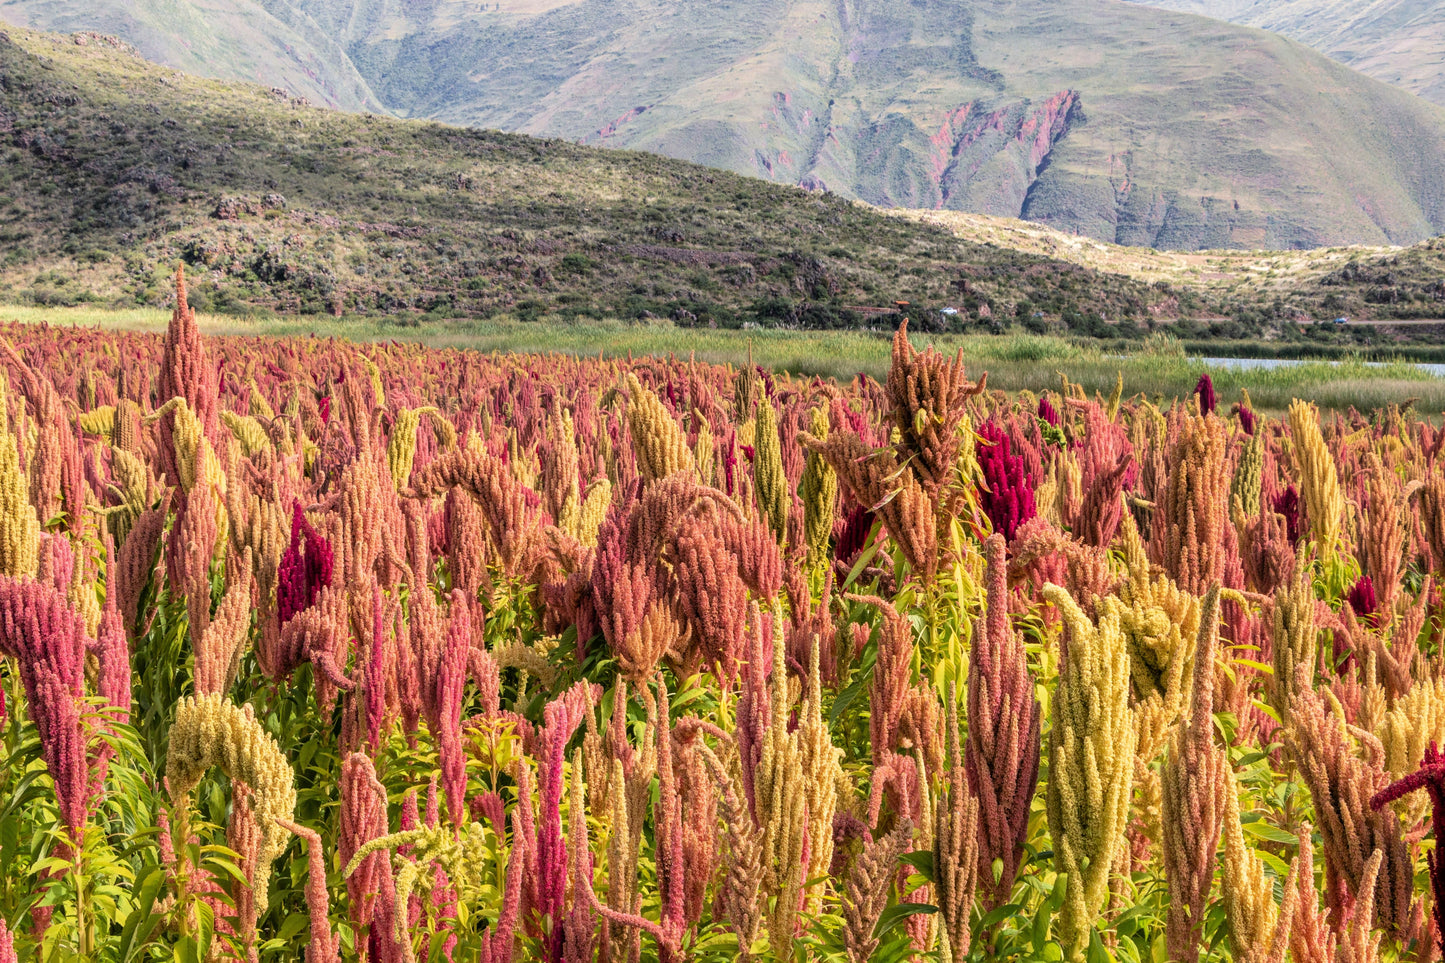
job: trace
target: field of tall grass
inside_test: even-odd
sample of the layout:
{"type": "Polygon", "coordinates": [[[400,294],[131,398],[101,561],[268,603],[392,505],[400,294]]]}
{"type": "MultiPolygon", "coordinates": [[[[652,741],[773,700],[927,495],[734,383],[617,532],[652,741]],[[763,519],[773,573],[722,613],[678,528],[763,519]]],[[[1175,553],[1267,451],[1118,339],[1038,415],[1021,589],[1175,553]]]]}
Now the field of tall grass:
{"type": "MultiPolygon", "coordinates": [[[[915,335],[914,340],[950,354],[960,351],[968,369],[988,368],[991,386],[1010,391],[1057,387],[1063,375],[1089,392],[1111,393],[1122,375],[1126,394],[1161,400],[1188,395],[1201,375],[1208,372],[1221,392],[1232,397],[1247,388],[1255,405],[1267,412],[1283,411],[1293,397],[1306,398],[1328,410],[1367,409],[1414,400],[1420,410],[1436,413],[1445,408],[1445,381],[1405,361],[1372,365],[1354,357],[1331,362],[1313,361],[1271,369],[1242,371],[1188,357],[1179,341],[1154,337],[1120,354],[1057,337],[1014,333],[1002,335],[939,336],[915,335]]],[[[441,348],[464,348],[485,352],[556,353],[580,357],[672,357],[716,364],[742,365],[749,358],[770,370],[846,381],[861,372],[879,380],[885,376],[890,360],[891,332],[805,332],[770,329],[739,331],[681,328],[671,324],[597,321],[583,323],[447,320],[413,327],[382,322],[315,317],[247,319],[221,315],[198,315],[201,331],[214,336],[337,337],[357,341],[400,341],[441,348]]],[[[108,331],[159,331],[166,318],[151,309],[43,308],[0,306],[0,320],[93,327],[108,331]]]]}
{"type": "MultiPolygon", "coordinates": [[[[1442,431],[1407,407],[1332,415],[1298,399],[1276,418],[1207,377],[1166,402],[1067,383],[1012,392],[993,388],[993,372],[1103,362],[1042,341],[996,339],[976,369],[895,333],[881,378],[831,379],[680,357],[643,354],[482,353],[378,339],[203,335],[183,289],[163,333],[24,323],[0,327],[0,961],[183,961],[667,963],[978,961],[1399,963],[1437,958],[1445,893],[1435,834],[1445,813],[1445,480],[1442,431]]],[[[778,339],[757,337],[753,356],[783,357],[778,339]]],[[[1155,344],[1156,367],[1185,364],[1155,344]]]]}

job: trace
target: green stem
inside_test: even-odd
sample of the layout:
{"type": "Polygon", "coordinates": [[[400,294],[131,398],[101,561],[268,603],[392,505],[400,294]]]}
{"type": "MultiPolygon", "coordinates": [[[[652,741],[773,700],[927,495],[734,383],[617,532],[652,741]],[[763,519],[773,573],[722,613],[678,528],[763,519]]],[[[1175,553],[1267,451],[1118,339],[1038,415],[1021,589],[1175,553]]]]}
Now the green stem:
{"type": "Polygon", "coordinates": [[[74,848],[71,873],[76,900],[76,918],[77,948],[81,958],[90,959],[94,957],[94,935],[87,917],[87,882],[83,864],[84,848],[83,831],[78,834],[82,839],[71,842],[74,848]]]}

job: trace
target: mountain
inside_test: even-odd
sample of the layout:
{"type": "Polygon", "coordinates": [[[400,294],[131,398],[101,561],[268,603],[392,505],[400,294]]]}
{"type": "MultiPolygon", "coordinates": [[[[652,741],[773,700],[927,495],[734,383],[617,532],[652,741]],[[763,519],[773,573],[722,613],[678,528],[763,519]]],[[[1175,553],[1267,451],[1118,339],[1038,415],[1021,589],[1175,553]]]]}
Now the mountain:
{"type": "Polygon", "coordinates": [[[370,314],[401,325],[450,317],[671,318],[683,324],[837,327],[896,321],[895,300],[909,301],[920,311],[957,305],[956,315],[930,314],[954,327],[992,319],[1004,325],[1017,315],[1142,321],[1205,310],[1145,281],[959,237],[943,228],[890,217],[856,202],[643,153],[583,147],[570,142],[319,109],[264,87],[197,78],[142,61],[122,44],[86,35],[66,37],[10,28],[0,38],[0,300],[36,304],[160,305],[169,297],[168,275],[179,260],[190,266],[192,302],[205,311],[370,314]]]}
{"type": "Polygon", "coordinates": [[[201,76],[240,80],[283,88],[314,103],[351,110],[385,111],[366,81],[352,65],[344,49],[302,11],[285,3],[263,3],[250,0],[95,0],[0,0],[0,20],[24,27],[67,33],[84,32],[119,37],[136,48],[143,57],[201,76]]]}
{"type": "Polygon", "coordinates": [[[1325,53],[1332,58],[1377,79],[1400,87],[1445,106],[1445,0],[1140,0],[1150,5],[1193,13],[1277,32],[1325,53]]]}
{"type": "MultiPolygon", "coordinates": [[[[960,210],[1023,218],[1106,241],[1162,248],[1302,248],[1351,243],[1412,243],[1445,230],[1445,110],[1363,76],[1279,36],[1196,16],[1109,0],[165,0],[192,14],[162,18],[171,51],[203,42],[193,35],[212,17],[303,26],[312,43],[297,55],[322,57],[338,77],[356,75],[379,104],[398,115],[653,152],[885,206],[960,210]]],[[[132,8],[131,0],[0,0],[0,13],[42,25],[111,24],[132,8]]],[[[203,66],[214,75],[254,77],[255,63],[232,69],[223,50],[203,66]]]]}

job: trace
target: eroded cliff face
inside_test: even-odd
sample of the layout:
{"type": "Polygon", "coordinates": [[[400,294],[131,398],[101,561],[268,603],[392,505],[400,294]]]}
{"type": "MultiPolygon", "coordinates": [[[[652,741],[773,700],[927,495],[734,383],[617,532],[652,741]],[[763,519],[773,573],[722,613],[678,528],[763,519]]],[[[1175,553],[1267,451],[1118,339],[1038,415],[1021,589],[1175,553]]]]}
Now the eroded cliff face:
{"type": "MultiPolygon", "coordinates": [[[[1220,24],[1129,5],[1099,6],[1086,0],[779,0],[740,12],[738,30],[769,16],[767,39],[735,33],[719,44],[705,39],[689,0],[581,0],[566,11],[539,19],[535,29],[551,36],[595,10],[613,33],[595,42],[521,127],[531,132],[660,153],[812,190],[825,190],[882,206],[960,210],[1036,220],[1062,230],[1121,243],[1164,248],[1295,247],[1349,243],[1408,243],[1445,229],[1445,206],[1432,205],[1419,161],[1445,175],[1445,115],[1397,99],[1371,82],[1276,40],[1220,24]],[[670,86],[660,72],[676,61],[687,68],[670,86]]],[[[515,124],[517,105],[472,122],[515,124]]],[[[500,60],[487,68],[486,86],[511,76],[500,60]]],[[[525,34],[503,29],[494,38],[517,44],[525,34]]]]}

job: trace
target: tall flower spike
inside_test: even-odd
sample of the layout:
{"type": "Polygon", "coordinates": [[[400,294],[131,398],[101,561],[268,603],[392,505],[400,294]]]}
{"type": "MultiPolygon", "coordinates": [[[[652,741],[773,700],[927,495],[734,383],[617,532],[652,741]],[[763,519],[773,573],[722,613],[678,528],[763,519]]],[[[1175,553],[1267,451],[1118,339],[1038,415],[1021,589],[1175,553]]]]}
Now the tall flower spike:
{"type": "Polygon", "coordinates": [[[949,692],[947,718],[949,766],[944,794],[937,803],[933,853],[939,903],[947,939],[948,957],[955,963],[961,963],[968,957],[971,943],[970,916],[978,879],[979,853],[979,801],[970,791],[960,752],[958,733],[956,682],[949,692]]]}
{"type": "Polygon", "coordinates": [[[549,960],[560,960],[564,943],[565,898],[568,882],[567,847],[561,823],[565,747],[580,724],[588,703],[584,688],[592,684],[583,680],[545,706],[544,711],[545,725],[538,731],[539,761],[538,786],[541,822],[536,838],[538,892],[535,907],[538,913],[552,921],[551,930],[543,942],[549,960]]]}
{"type": "MultiPolygon", "coordinates": [[[[684,916],[687,926],[694,926],[699,922],[706,907],[708,894],[718,867],[718,785],[707,769],[701,750],[703,741],[694,737],[686,745],[681,755],[678,768],[680,798],[683,803],[682,852],[686,867],[684,916]]],[[[829,829],[831,845],[831,824],[829,829]]]]}
{"type": "MultiPolygon", "coordinates": [[[[105,718],[100,727],[102,732],[113,736],[117,725],[129,724],[132,699],[132,672],[129,646],[117,605],[116,594],[108,587],[115,584],[115,553],[112,540],[108,534],[104,538],[106,565],[106,596],[94,650],[97,664],[96,691],[105,701],[105,718]]],[[[92,793],[98,797],[103,787],[109,761],[115,751],[109,739],[101,738],[92,751],[92,793]]]]}
{"type": "Polygon", "coordinates": [[[1381,936],[1374,931],[1376,922],[1375,915],[1381,867],[1384,859],[1384,852],[1378,849],[1373,851],[1364,865],[1359,897],[1344,928],[1335,956],[1336,963],[1378,963],[1381,936]]]}
{"type": "Polygon", "coordinates": [[[1077,513],[1065,519],[1072,533],[1088,545],[1105,548],[1111,544],[1125,513],[1124,494],[1133,489],[1139,474],[1139,466],[1126,429],[1110,420],[1095,402],[1084,408],[1085,442],[1079,457],[1082,495],[1077,513]]]}
{"type": "Polygon", "coordinates": [[[1129,661],[1118,613],[1106,602],[1095,625],[1063,589],[1050,584],[1044,588],[1045,598],[1060,610],[1068,638],[1067,655],[1060,669],[1053,705],[1055,714],[1050,736],[1050,760],[1047,811],[1057,870],[1067,875],[1065,898],[1059,920],[1060,932],[1070,960],[1083,961],[1089,933],[1107,897],[1110,871],[1123,838],[1133,782],[1136,732],[1129,704],[1129,661]]]}
{"type": "Polygon", "coordinates": [[[987,561],[987,609],[971,647],[968,680],[968,730],[965,760],[970,790],[978,799],[978,847],[983,904],[991,910],[1008,903],[1020,865],[1032,801],[1038,780],[1041,717],[1022,637],[1014,630],[1009,617],[1005,537],[996,533],[984,544],[987,561]],[[1002,868],[996,880],[991,869],[996,860],[1002,868]]]}
{"type": "Polygon", "coordinates": [[[1118,593],[1120,621],[1130,650],[1132,684],[1141,736],[1138,748],[1141,760],[1152,762],[1161,747],[1168,728],[1187,709],[1191,687],[1187,674],[1200,629],[1201,607],[1199,598],[1181,589],[1163,573],[1153,574],[1133,516],[1124,517],[1124,554],[1129,576],[1119,584],[1118,593]]]}
{"type": "MultiPolygon", "coordinates": [[[[805,782],[805,800],[808,817],[806,847],[807,852],[805,898],[808,913],[817,912],[822,900],[824,881],[828,875],[834,849],[833,826],[839,785],[848,785],[841,761],[843,750],[833,745],[828,724],[823,712],[819,640],[814,635],[803,701],[798,710],[797,723],[793,733],[799,744],[801,766],[805,782]]],[[[783,649],[780,627],[775,632],[778,649],[783,649]]]]}
{"type": "Polygon", "coordinates": [[[169,493],[158,503],[142,512],[119,548],[116,577],[117,602],[123,623],[131,639],[144,633],[140,609],[141,596],[156,567],[157,555],[169,511],[169,493]]]}
{"type": "Polygon", "coordinates": [[[759,760],[753,777],[756,814],[763,831],[763,852],[766,886],[775,899],[768,922],[770,945],[785,946],[792,942],[806,878],[808,829],[807,810],[809,788],[800,733],[788,731],[788,693],[780,610],[774,616],[773,649],[769,723],[763,735],[759,760]]]}
{"type": "Polygon", "coordinates": [[[1262,493],[1262,477],[1264,465],[1265,441],[1263,434],[1253,434],[1241,453],[1231,481],[1231,512],[1237,528],[1241,528],[1260,513],[1262,493]]]}
{"type": "MultiPolygon", "coordinates": [[[[800,486],[804,509],[804,526],[808,563],[812,566],[822,565],[829,556],[829,543],[832,536],[838,493],[837,474],[817,450],[809,450],[800,486]]],[[[826,443],[829,430],[829,422],[826,409],[820,406],[812,410],[810,417],[810,436],[826,443]]]]}
{"type": "MultiPolygon", "coordinates": [[[[178,264],[175,277],[176,303],[165,337],[157,387],[158,397],[163,400],[182,398],[195,418],[201,436],[209,438],[215,435],[218,413],[216,369],[209,359],[193,312],[188,305],[183,266],[178,264]]],[[[169,483],[182,483],[190,468],[180,462],[172,436],[177,426],[178,414],[168,413],[161,417],[159,454],[160,466],[169,483]]]]}
{"type": "Polygon", "coordinates": [[[638,469],[645,483],[649,484],[679,472],[696,472],[695,463],[684,434],[668,410],[652,391],[642,384],[634,373],[628,372],[624,380],[628,398],[626,412],[638,469]]]}
{"type": "Polygon", "coordinates": [[[961,351],[951,360],[930,346],[920,353],[908,341],[906,320],[895,334],[886,391],[890,409],[889,417],[899,436],[901,448],[926,491],[937,501],[941,489],[950,483],[963,437],[960,426],[965,415],[967,399],[985,390],[987,374],[975,384],[966,380],[961,351]]]}
{"type": "Polygon", "coordinates": [[[1325,690],[1333,705],[1310,690],[1304,666],[1297,669],[1297,684],[1291,696],[1290,724],[1285,735],[1286,744],[1313,799],[1326,862],[1326,896],[1337,925],[1352,901],[1364,898],[1366,854],[1379,850],[1384,856],[1374,894],[1377,923],[1385,930],[1400,934],[1410,919],[1413,873],[1398,816],[1391,810],[1374,811],[1370,807],[1371,798],[1387,784],[1380,744],[1366,736],[1363,758],[1347,731],[1338,702],[1325,690]]]}
{"type": "Polygon", "coordinates": [[[984,478],[985,487],[980,489],[980,501],[995,530],[1011,541],[1018,529],[1037,514],[1034,490],[1025,470],[1023,459],[1011,451],[1011,439],[997,423],[988,420],[978,431],[979,441],[976,446],[976,456],[984,478]]]}
{"type": "Polygon", "coordinates": [[[1293,693],[1298,684],[1312,690],[1318,655],[1315,599],[1311,570],[1307,564],[1297,562],[1295,569],[1288,581],[1275,595],[1273,607],[1273,634],[1271,652],[1273,675],[1267,682],[1267,691],[1272,705],[1283,724],[1289,725],[1293,693]]]}
{"type": "Polygon", "coordinates": [[[1211,414],[1215,412],[1217,404],[1217,396],[1210,376],[1207,372],[1202,374],[1194,389],[1194,394],[1198,400],[1200,414],[1211,414]]]}
{"type": "MultiPolygon", "coordinates": [[[[338,851],[342,865],[349,865],[357,851],[368,842],[387,836],[386,790],[377,780],[371,759],[360,753],[352,753],[343,760],[341,773],[338,851]]],[[[385,853],[377,852],[368,857],[347,879],[348,913],[360,947],[366,947],[367,929],[376,914],[376,904],[383,892],[383,876],[388,886],[391,870],[385,853]]],[[[390,930],[383,924],[372,929],[388,942],[390,930]]]]}
{"type": "Polygon", "coordinates": [[[1241,532],[1259,513],[1264,490],[1264,435],[1251,435],[1234,467],[1234,479],[1230,481],[1230,517],[1234,522],[1234,528],[1241,532]]]}
{"type": "Polygon", "coordinates": [[[27,701],[27,710],[38,731],[43,758],[55,788],[61,818],[77,842],[90,814],[92,781],[87,759],[87,735],[81,717],[86,649],[92,648],[79,615],[53,586],[32,580],[0,576],[0,654],[16,658],[27,701]]]}
{"type": "MultiPolygon", "coordinates": [[[[569,834],[571,871],[577,878],[576,889],[590,889],[593,864],[587,831],[583,758],[582,748],[577,748],[573,754],[572,777],[569,783],[569,834]]],[[[569,963],[587,963],[593,958],[594,912],[590,902],[574,892],[572,903],[565,925],[564,959],[569,963]]]]}
{"type": "Polygon", "coordinates": [[[761,836],[744,801],[739,798],[737,787],[725,767],[709,747],[702,745],[701,751],[702,758],[719,785],[719,809],[722,817],[728,852],[724,880],[716,901],[718,914],[729,923],[737,939],[740,959],[751,959],[751,948],[759,933],[763,915],[759,903],[763,872],[761,836]]]}
{"type": "Polygon", "coordinates": [[[305,891],[311,930],[306,956],[307,963],[340,963],[337,940],[331,930],[329,920],[329,896],[326,884],[326,866],[325,855],[321,839],[315,830],[284,819],[278,819],[277,823],[283,829],[305,840],[308,857],[308,877],[305,891]]]}
{"type": "Polygon", "coordinates": [[[28,498],[28,483],[20,467],[18,449],[8,427],[8,385],[3,369],[0,369],[0,400],[0,418],[0,575],[18,576],[34,576],[37,568],[40,523],[28,498]]]}
{"type": "Polygon", "coordinates": [[[1403,489],[1395,473],[1380,462],[1378,457],[1371,453],[1367,457],[1369,474],[1367,495],[1361,509],[1361,563],[1379,597],[1380,608],[1385,612],[1393,612],[1399,594],[1407,533],[1403,489]]]}
{"type": "Polygon", "coordinates": [[[1191,715],[1173,731],[1163,770],[1163,863],[1169,894],[1166,934],[1171,958],[1179,963],[1197,961],[1202,941],[1203,913],[1214,873],[1224,805],[1226,756],[1213,742],[1213,702],[1215,654],[1219,625],[1219,585],[1214,585],[1205,596],[1195,650],[1191,715]]]}
{"type": "Polygon", "coordinates": [[[313,604],[320,591],[330,585],[332,577],[333,552],[330,544],[308,521],[298,500],[293,505],[290,543],[282,554],[278,570],[277,610],[282,625],[313,604]]]}
{"type": "Polygon", "coordinates": [[[237,673],[244,644],[251,625],[252,576],[250,550],[246,549],[238,564],[228,570],[230,584],[214,617],[205,628],[192,630],[191,637],[195,660],[194,686],[196,694],[222,694],[229,688],[237,673]]]}
{"type": "Polygon", "coordinates": [[[887,904],[887,897],[897,871],[897,863],[910,844],[913,833],[912,823],[905,819],[899,822],[889,834],[866,842],[862,852],[853,860],[848,872],[843,900],[844,944],[850,963],[865,963],[870,960],[879,943],[874,931],[887,904]]]}
{"type": "Polygon", "coordinates": [[[1320,909],[1313,867],[1313,840],[1310,824],[1302,823],[1298,832],[1298,858],[1299,868],[1294,880],[1296,893],[1295,913],[1289,936],[1289,957],[1293,963],[1331,963],[1335,960],[1336,936],[1331,929],[1329,915],[1320,909]]]}
{"type": "MultiPolygon", "coordinates": [[[[1226,766],[1223,821],[1225,856],[1222,868],[1222,898],[1236,959],[1253,963],[1284,963],[1298,904],[1302,860],[1298,855],[1292,863],[1285,883],[1283,904],[1277,908],[1274,901],[1274,883],[1266,874],[1263,861],[1246,846],[1239,812],[1238,787],[1232,770],[1226,766]]],[[[1313,876],[1306,883],[1313,890],[1313,876]]]]}
{"type": "Polygon", "coordinates": [[[1304,500],[1313,535],[1322,557],[1330,558],[1338,547],[1340,528],[1344,520],[1345,506],[1333,457],[1321,433],[1316,410],[1306,402],[1296,400],[1291,403],[1289,411],[1290,433],[1304,500]]]}
{"type": "Polygon", "coordinates": [[[765,397],[759,402],[755,430],[756,445],[754,463],[755,493],[760,510],[776,540],[781,543],[786,539],[789,511],[793,500],[784,471],[777,417],[771,401],[765,397]]]}
{"type": "Polygon", "coordinates": [[[259,725],[249,704],[242,709],[214,694],[181,699],[169,736],[166,779],[172,801],[179,806],[199,783],[205,771],[215,765],[252,788],[256,796],[256,811],[262,834],[257,854],[258,866],[266,869],[256,873],[253,884],[258,916],[264,916],[267,905],[271,863],[284,851],[287,835],[276,820],[290,819],[295,810],[296,795],[291,767],[274,739],[259,725]]]}
{"type": "Polygon", "coordinates": [[[1408,794],[1424,789],[1431,799],[1433,828],[1437,846],[1427,854],[1430,879],[1432,890],[1436,934],[1440,952],[1445,955],[1445,859],[1439,852],[1441,833],[1445,826],[1445,754],[1441,752],[1433,741],[1426,750],[1421,768],[1414,773],[1389,785],[1370,799],[1370,807],[1378,812],[1390,803],[1408,794]]]}
{"type": "Polygon", "coordinates": [[[1238,536],[1228,514],[1230,480],[1224,422],[1217,418],[1184,415],[1177,410],[1171,414],[1170,440],[1166,451],[1167,475],[1163,491],[1155,494],[1156,506],[1152,514],[1150,555],[1182,589],[1200,596],[1217,581],[1227,588],[1242,587],[1243,573],[1238,554],[1238,536]]]}
{"type": "Polygon", "coordinates": [[[721,679],[728,684],[736,678],[745,643],[747,611],[747,589],[739,573],[738,559],[728,549],[714,519],[700,514],[687,517],[681,522],[669,548],[667,560],[672,563],[680,612],[692,637],[699,646],[704,666],[716,666],[721,679]]]}

